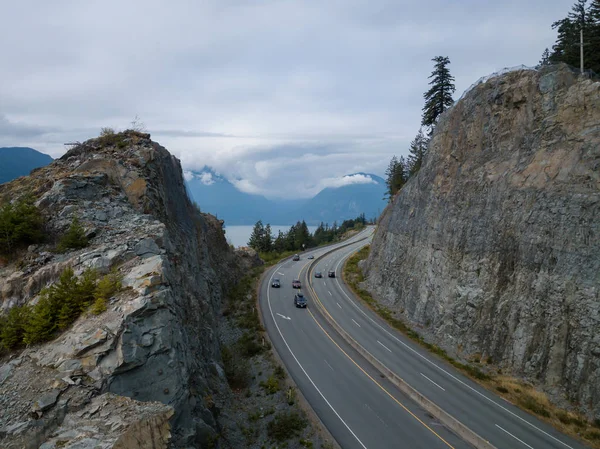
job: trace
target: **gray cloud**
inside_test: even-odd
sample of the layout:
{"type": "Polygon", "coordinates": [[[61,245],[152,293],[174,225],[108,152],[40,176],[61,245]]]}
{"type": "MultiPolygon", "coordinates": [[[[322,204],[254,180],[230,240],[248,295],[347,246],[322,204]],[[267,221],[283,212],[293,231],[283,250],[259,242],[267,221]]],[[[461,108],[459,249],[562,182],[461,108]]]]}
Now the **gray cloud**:
{"type": "Polygon", "coordinates": [[[31,2],[10,2],[3,6],[3,25],[0,29],[0,109],[0,145],[28,145],[58,157],[64,150],[63,142],[93,137],[104,126],[125,129],[138,114],[153,137],[182,159],[187,169],[210,165],[239,182],[240,187],[277,196],[307,196],[323,185],[320,181],[358,171],[382,173],[392,154],[407,154],[408,144],[418,130],[422,103],[432,65],[432,56],[449,55],[457,87],[456,98],[478,78],[507,66],[536,64],[543,49],[551,45],[555,36],[549,25],[569,12],[573,0],[515,0],[407,1],[390,0],[274,1],[209,0],[204,2],[148,0],[90,2],[35,0],[31,2]]]}

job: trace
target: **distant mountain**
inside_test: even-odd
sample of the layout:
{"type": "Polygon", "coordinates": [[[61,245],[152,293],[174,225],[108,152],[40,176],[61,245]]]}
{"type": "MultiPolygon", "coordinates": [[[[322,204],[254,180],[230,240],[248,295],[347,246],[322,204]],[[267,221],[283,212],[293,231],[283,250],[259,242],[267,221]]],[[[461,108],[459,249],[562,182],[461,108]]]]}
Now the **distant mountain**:
{"type": "Polygon", "coordinates": [[[291,222],[292,211],[299,208],[306,200],[300,200],[280,201],[276,202],[269,200],[263,196],[241,192],[232,183],[209,168],[205,166],[201,171],[186,172],[186,178],[188,190],[191,197],[200,207],[202,211],[206,211],[224,220],[227,225],[253,225],[259,220],[273,224],[287,224],[291,222]]]}
{"type": "Polygon", "coordinates": [[[336,220],[338,224],[347,219],[354,219],[363,212],[367,219],[376,218],[381,214],[387,203],[384,199],[386,188],[385,181],[380,177],[372,174],[360,173],[356,173],[344,176],[340,181],[347,183],[338,187],[331,187],[325,188],[298,210],[297,215],[301,217],[310,225],[317,225],[321,222],[332,224],[336,220]]]}
{"type": "Polygon", "coordinates": [[[352,219],[363,213],[369,218],[378,217],[387,203],[383,199],[386,189],[384,180],[376,175],[361,173],[352,174],[341,178],[339,186],[326,188],[309,200],[284,200],[272,201],[262,196],[241,192],[232,183],[209,168],[205,167],[200,171],[186,172],[186,181],[190,196],[199,205],[201,210],[211,213],[224,220],[227,225],[254,225],[258,220],[275,225],[290,225],[300,220],[305,220],[308,225],[318,225],[321,221],[331,224],[335,221],[339,223],[346,219],[352,219]]]}
{"type": "Polygon", "coordinates": [[[36,168],[48,165],[54,160],[49,156],[27,147],[4,147],[0,149],[0,184],[10,181],[21,176],[29,175],[30,171],[36,168]]]}

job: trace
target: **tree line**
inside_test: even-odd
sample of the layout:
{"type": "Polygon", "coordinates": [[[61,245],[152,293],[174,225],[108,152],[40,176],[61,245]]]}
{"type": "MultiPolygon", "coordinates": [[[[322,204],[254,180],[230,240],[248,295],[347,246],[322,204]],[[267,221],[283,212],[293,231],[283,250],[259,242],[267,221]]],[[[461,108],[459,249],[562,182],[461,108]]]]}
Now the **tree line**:
{"type": "Polygon", "coordinates": [[[563,62],[574,67],[580,67],[580,34],[583,30],[584,50],[584,67],[600,75],[600,0],[577,0],[566,17],[556,21],[550,26],[557,31],[557,38],[551,50],[545,48],[540,61],[541,66],[549,64],[563,62]]]}
{"type": "Polygon", "coordinates": [[[385,172],[387,189],[386,196],[390,202],[396,193],[405,185],[409,178],[413,176],[420,170],[426,154],[431,136],[440,116],[453,105],[454,101],[452,96],[455,91],[454,79],[449,70],[450,58],[443,56],[433,57],[434,68],[429,78],[430,87],[423,95],[426,103],[422,109],[421,127],[415,137],[410,144],[408,157],[401,156],[397,158],[394,154],[385,172]]]}
{"type": "Polygon", "coordinates": [[[351,229],[360,229],[369,223],[364,213],[354,219],[344,220],[339,226],[336,221],[331,226],[327,223],[321,222],[313,234],[311,234],[305,221],[299,221],[295,224],[286,232],[279,231],[275,236],[269,224],[264,225],[261,219],[255,224],[247,245],[261,253],[282,253],[288,251],[298,251],[339,240],[344,233],[351,229]]]}

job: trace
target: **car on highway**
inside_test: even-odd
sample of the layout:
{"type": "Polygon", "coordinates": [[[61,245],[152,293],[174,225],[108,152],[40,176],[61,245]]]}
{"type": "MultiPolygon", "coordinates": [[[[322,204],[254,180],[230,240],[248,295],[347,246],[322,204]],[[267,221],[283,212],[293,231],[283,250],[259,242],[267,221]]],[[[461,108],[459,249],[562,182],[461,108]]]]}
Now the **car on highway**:
{"type": "Polygon", "coordinates": [[[307,257],[309,259],[314,259],[314,254],[313,256],[312,254],[307,257]]]}
{"type": "Polygon", "coordinates": [[[292,260],[295,261],[299,261],[300,259],[299,255],[297,254],[294,255],[292,260]]]}
{"type": "Polygon", "coordinates": [[[272,283],[272,287],[276,288],[280,288],[280,280],[276,278],[277,279],[273,279],[272,283]]]}
{"type": "Polygon", "coordinates": [[[316,271],[318,272],[315,272],[315,278],[322,278],[322,273],[320,271],[316,271]]]}
{"type": "Polygon", "coordinates": [[[330,270],[329,272],[328,270],[328,277],[333,278],[335,278],[335,272],[334,270],[330,270]]]}
{"type": "Polygon", "coordinates": [[[292,287],[295,288],[301,288],[301,283],[299,279],[294,279],[292,282],[292,287]]]}
{"type": "Polygon", "coordinates": [[[307,302],[306,298],[303,294],[301,290],[294,295],[294,305],[298,308],[306,308],[307,304],[307,302]]]}

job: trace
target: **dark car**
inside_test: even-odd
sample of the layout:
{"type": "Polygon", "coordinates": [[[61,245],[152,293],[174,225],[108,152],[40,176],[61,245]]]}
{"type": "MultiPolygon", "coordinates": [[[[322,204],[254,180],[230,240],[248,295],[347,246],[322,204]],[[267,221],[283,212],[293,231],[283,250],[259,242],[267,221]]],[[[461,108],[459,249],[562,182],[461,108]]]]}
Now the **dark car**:
{"type": "Polygon", "coordinates": [[[301,288],[301,284],[300,280],[296,279],[292,281],[292,287],[295,288],[299,288],[297,289],[301,288]]]}
{"type": "Polygon", "coordinates": [[[277,288],[281,287],[280,286],[280,280],[278,279],[273,279],[272,283],[272,287],[277,288]]]}
{"type": "Polygon", "coordinates": [[[309,259],[314,259],[314,254],[313,256],[312,254],[307,257],[309,259]]]}
{"type": "Polygon", "coordinates": [[[296,253],[293,257],[293,261],[299,261],[300,259],[299,255],[297,254],[296,253]]]}
{"type": "Polygon", "coordinates": [[[302,308],[306,308],[307,304],[307,300],[306,299],[301,291],[300,291],[295,294],[294,299],[294,306],[302,308]]]}
{"type": "Polygon", "coordinates": [[[335,278],[335,271],[331,270],[329,271],[328,272],[328,277],[333,278],[335,278]]]}
{"type": "Polygon", "coordinates": [[[322,273],[318,271],[316,272],[315,273],[315,278],[322,278],[322,273]]]}

